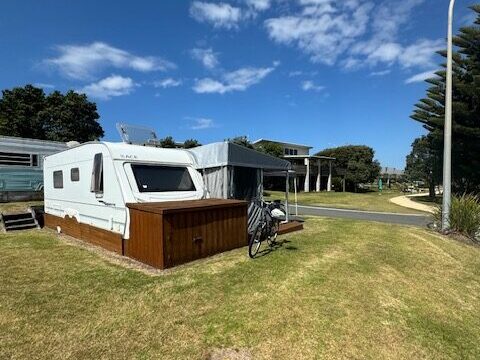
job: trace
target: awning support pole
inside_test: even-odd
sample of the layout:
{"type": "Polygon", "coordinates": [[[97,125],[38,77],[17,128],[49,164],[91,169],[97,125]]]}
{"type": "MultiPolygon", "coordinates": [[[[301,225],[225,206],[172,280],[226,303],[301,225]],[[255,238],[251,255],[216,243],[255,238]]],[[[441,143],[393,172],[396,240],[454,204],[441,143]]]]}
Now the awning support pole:
{"type": "Polygon", "coordinates": [[[294,181],[294,188],[295,204],[295,215],[298,216],[298,210],[297,193],[297,178],[295,174],[294,181]]]}
{"type": "Polygon", "coordinates": [[[285,201],[286,219],[287,224],[289,221],[289,203],[288,199],[289,191],[289,173],[287,169],[286,176],[286,184],[285,201]]]}

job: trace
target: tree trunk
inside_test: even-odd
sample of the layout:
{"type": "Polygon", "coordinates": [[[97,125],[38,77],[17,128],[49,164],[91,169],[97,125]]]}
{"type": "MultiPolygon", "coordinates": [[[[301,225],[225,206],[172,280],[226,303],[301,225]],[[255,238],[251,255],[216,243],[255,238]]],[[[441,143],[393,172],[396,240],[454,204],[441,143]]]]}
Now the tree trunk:
{"type": "Polygon", "coordinates": [[[435,184],[433,180],[431,179],[429,182],[429,196],[431,199],[435,198],[435,184]]]}

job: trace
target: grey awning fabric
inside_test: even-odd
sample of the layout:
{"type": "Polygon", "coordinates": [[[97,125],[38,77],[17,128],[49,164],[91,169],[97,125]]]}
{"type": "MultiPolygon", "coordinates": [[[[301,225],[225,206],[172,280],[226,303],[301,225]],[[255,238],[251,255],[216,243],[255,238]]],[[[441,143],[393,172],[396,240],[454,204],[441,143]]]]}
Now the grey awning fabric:
{"type": "Polygon", "coordinates": [[[229,142],[218,142],[194,148],[188,150],[196,157],[197,169],[204,169],[225,166],[234,166],[247,167],[261,169],[268,171],[285,171],[291,169],[291,163],[285,160],[272,156],[229,142]]]}

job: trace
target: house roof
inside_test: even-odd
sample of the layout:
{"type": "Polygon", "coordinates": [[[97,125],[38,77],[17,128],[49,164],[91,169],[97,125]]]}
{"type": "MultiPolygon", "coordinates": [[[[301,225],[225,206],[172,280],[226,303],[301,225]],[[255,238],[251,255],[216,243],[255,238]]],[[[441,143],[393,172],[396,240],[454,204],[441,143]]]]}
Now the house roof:
{"type": "Polygon", "coordinates": [[[300,147],[308,149],[309,149],[313,148],[311,146],[293,143],[287,142],[261,138],[251,143],[255,145],[260,143],[265,142],[275,143],[288,146],[300,147]]]}
{"type": "Polygon", "coordinates": [[[283,158],[288,159],[302,159],[309,158],[323,160],[336,160],[336,158],[332,157],[316,155],[284,155],[283,158]]]}

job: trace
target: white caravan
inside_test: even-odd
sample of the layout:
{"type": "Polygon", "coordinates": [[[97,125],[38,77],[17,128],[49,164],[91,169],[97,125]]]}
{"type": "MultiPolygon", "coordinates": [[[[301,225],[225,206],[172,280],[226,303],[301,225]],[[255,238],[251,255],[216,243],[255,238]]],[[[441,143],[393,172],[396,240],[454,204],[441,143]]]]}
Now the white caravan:
{"type": "Polygon", "coordinates": [[[129,203],[192,200],[204,198],[205,192],[202,177],[194,167],[194,158],[188,151],[177,149],[167,149],[121,143],[94,142],[83,144],[59,153],[46,157],[44,163],[44,185],[45,213],[64,218],[68,216],[74,218],[80,223],[87,224],[119,234],[125,239],[129,239],[129,212],[125,204],[129,203]]]}

